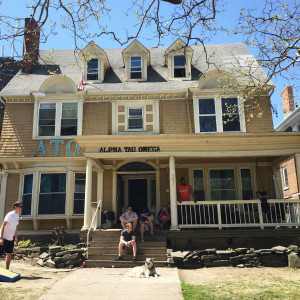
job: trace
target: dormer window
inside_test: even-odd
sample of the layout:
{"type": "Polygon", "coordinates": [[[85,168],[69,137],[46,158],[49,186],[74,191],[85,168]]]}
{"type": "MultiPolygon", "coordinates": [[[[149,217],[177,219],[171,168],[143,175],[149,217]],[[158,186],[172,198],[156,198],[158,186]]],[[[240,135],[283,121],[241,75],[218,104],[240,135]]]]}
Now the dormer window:
{"type": "Polygon", "coordinates": [[[141,79],[142,77],[142,58],[139,56],[132,56],[130,62],[130,79],[141,79]]]}
{"type": "Polygon", "coordinates": [[[174,58],[174,78],[184,78],[186,77],[186,73],[185,56],[183,55],[175,55],[174,58]]]}
{"type": "Polygon", "coordinates": [[[125,72],[124,81],[147,81],[147,69],[150,64],[150,51],[141,44],[135,39],[127,48],[122,51],[123,60],[124,62],[125,72]]]}
{"type": "Polygon", "coordinates": [[[165,54],[165,62],[168,69],[169,77],[170,79],[179,80],[179,79],[190,80],[192,77],[191,73],[191,69],[193,53],[193,49],[185,44],[181,39],[177,39],[166,51],[165,54]]]}
{"type": "Polygon", "coordinates": [[[98,83],[100,83],[104,81],[106,71],[110,68],[110,66],[106,52],[93,42],[90,42],[82,51],[80,55],[80,57],[83,62],[83,66],[84,80],[87,81],[94,81],[98,83]]]}
{"type": "Polygon", "coordinates": [[[97,58],[94,58],[87,62],[87,80],[98,80],[99,64],[99,62],[97,58]]]}

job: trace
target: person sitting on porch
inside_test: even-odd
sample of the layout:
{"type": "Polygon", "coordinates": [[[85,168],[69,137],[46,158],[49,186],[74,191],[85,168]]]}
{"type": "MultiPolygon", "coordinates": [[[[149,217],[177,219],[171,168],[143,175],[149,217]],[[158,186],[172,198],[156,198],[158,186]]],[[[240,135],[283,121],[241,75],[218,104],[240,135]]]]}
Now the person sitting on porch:
{"type": "Polygon", "coordinates": [[[157,214],[157,219],[160,224],[161,227],[165,228],[170,227],[170,219],[171,221],[170,214],[170,201],[169,203],[160,209],[157,214]]]}
{"type": "Polygon", "coordinates": [[[142,213],[141,214],[139,218],[140,227],[141,237],[142,242],[144,242],[144,234],[145,230],[150,229],[150,233],[152,237],[153,235],[153,214],[148,208],[144,208],[142,213]]]}
{"type": "MultiPolygon", "coordinates": [[[[269,197],[267,192],[265,191],[259,192],[261,191],[257,191],[256,193],[257,199],[259,199],[261,202],[262,216],[264,221],[266,221],[267,217],[270,213],[270,209],[269,205],[267,201],[269,197]]],[[[259,218],[258,209],[257,207],[254,211],[255,218],[258,222],[259,218]]]]}
{"type": "Polygon", "coordinates": [[[125,246],[134,248],[133,249],[133,256],[132,261],[135,262],[136,260],[137,247],[136,244],[136,236],[135,232],[132,227],[132,223],[128,223],[124,226],[127,228],[122,230],[119,244],[118,253],[119,256],[116,259],[116,261],[121,261],[122,259],[122,252],[125,247],[125,246]]]}
{"type": "Polygon", "coordinates": [[[129,205],[127,208],[126,212],[121,215],[119,219],[124,230],[126,228],[126,224],[129,223],[131,223],[133,227],[133,229],[135,229],[137,225],[138,219],[138,215],[134,212],[132,210],[132,206],[129,205]]]}

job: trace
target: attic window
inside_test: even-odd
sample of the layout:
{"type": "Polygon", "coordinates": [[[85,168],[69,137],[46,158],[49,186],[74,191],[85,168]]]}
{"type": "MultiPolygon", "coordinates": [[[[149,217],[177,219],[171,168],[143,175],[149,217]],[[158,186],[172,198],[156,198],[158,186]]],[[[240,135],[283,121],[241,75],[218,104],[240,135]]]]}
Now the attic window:
{"type": "Polygon", "coordinates": [[[98,60],[99,59],[95,58],[87,62],[87,80],[98,80],[98,60]]]}
{"type": "Polygon", "coordinates": [[[136,57],[131,57],[130,66],[130,78],[133,79],[141,79],[142,77],[142,60],[140,56],[136,57]]]}
{"type": "Polygon", "coordinates": [[[175,55],[174,58],[174,77],[177,78],[185,78],[186,76],[186,71],[185,56],[183,55],[175,55]]]}

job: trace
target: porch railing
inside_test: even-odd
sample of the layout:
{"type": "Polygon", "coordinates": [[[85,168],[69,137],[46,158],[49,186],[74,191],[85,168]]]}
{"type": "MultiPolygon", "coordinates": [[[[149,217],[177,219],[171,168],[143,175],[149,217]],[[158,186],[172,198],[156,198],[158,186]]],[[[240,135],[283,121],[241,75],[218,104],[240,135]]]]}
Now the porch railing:
{"type": "Polygon", "coordinates": [[[97,214],[99,210],[99,218],[100,218],[99,222],[101,227],[101,211],[102,199],[100,199],[97,204],[97,206],[93,213],[92,220],[89,227],[87,234],[87,258],[88,260],[89,250],[89,243],[90,233],[93,228],[95,230],[97,227],[96,222],[97,218],[97,214]]]}
{"type": "Polygon", "coordinates": [[[194,202],[190,201],[186,202],[178,203],[178,222],[179,228],[218,228],[221,230],[222,228],[241,227],[260,227],[262,230],[265,227],[274,227],[279,226],[283,227],[296,226],[300,226],[300,200],[290,199],[281,199],[271,200],[267,200],[267,205],[262,208],[261,200],[243,200],[209,201],[194,202]]]}

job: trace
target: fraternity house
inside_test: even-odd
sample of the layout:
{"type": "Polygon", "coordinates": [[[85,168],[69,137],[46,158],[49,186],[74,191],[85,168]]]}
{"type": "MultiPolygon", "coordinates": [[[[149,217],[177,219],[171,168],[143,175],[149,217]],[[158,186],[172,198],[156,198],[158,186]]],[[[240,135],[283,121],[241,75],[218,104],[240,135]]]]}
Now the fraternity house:
{"type": "Polygon", "coordinates": [[[0,95],[6,106],[0,143],[1,182],[0,205],[0,220],[12,207],[12,203],[18,200],[24,204],[20,224],[20,230],[45,230],[60,226],[70,229],[89,229],[97,204],[101,200],[101,211],[114,211],[116,219],[130,204],[138,214],[145,206],[157,213],[160,208],[170,202],[171,212],[171,231],[183,228],[264,227],[278,224],[284,226],[296,226],[299,222],[299,199],[283,199],[277,172],[281,162],[294,157],[296,176],[300,175],[300,132],[274,132],[272,121],[270,97],[273,86],[270,82],[264,92],[245,101],[247,92],[253,88],[248,77],[239,74],[251,74],[257,78],[265,78],[265,74],[256,63],[251,67],[247,62],[256,60],[242,43],[201,46],[187,46],[179,38],[169,47],[147,48],[135,39],[126,49],[104,49],[92,41],[81,51],[66,50],[38,51],[38,34],[25,40],[24,54],[24,66],[2,91],[0,95]],[[183,176],[194,190],[197,203],[190,201],[182,203],[177,202],[176,186],[183,176]],[[266,190],[272,198],[268,202],[270,214],[265,216],[255,195],[256,190],[266,190]],[[252,117],[257,105],[263,113],[262,117],[252,117]],[[206,64],[206,57],[210,57],[210,64],[206,64]]]}

